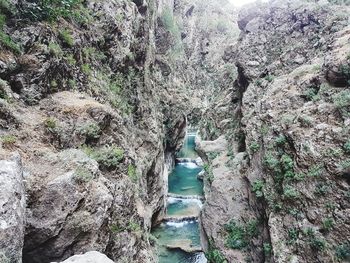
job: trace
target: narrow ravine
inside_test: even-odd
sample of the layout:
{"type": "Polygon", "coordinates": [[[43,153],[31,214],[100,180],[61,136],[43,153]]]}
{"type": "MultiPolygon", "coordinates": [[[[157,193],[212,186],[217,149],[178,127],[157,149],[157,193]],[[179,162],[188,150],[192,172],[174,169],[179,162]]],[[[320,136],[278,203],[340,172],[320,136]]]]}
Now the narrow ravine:
{"type": "Polygon", "coordinates": [[[195,132],[187,132],[183,146],[177,157],[175,167],[169,176],[168,185],[168,193],[166,215],[162,222],[152,230],[153,235],[157,238],[158,250],[159,263],[203,263],[207,261],[201,247],[199,225],[198,219],[203,203],[203,182],[198,178],[198,174],[203,170],[198,164],[198,156],[195,150],[195,132]]]}

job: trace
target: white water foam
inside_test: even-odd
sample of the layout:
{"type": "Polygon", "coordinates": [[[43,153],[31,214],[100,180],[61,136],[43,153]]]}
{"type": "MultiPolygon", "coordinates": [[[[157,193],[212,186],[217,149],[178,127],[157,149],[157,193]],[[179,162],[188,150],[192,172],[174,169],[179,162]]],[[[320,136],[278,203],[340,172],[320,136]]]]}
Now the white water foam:
{"type": "Polygon", "coordinates": [[[168,197],[168,204],[170,204],[181,203],[179,202],[186,204],[193,204],[193,203],[197,205],[200,208],[204,207],[203,206],[203,204],[201,200],[197,199],[185,199],[172,197],[168,197]]]}
{"type": "Polygon", "coordinates": [[[194,169],[198,168],[198,165],[196,163],[192,162],[185,162],[183,163],[178,163],[178,165],[180,165],[184,166],[189,169],[194,169]]]}
{"type": "Polygon", "coordinates": [[[207,263],[207,260],[204,253],[198,253],[196,256],[195,263],[207,263]]]}
{"type": "Polygon", "coordinates": [[[184,225],[191,224],[198,222],[198,220],[192,220],[190,221],[186,221],[176,222],[170,221],[165,223],[166,225],[171,227],[180,228],[184,226],[184,225]]]}

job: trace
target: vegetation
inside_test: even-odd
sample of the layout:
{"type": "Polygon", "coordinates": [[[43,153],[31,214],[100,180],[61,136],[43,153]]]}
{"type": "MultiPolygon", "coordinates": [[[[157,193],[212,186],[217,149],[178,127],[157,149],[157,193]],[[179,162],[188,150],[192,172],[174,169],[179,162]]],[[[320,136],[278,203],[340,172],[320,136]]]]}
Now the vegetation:
{"type": "Polygon", "coordinates": [[[267,75],[266,77],[265,75],[265,80],[269,82],[273,82],[273,81],[275,77],[272,75],[267,75]]]}
{"type": "Polygon", "coordinates": [[[287,141],[286,137],[283,135],[278,136],[275,140],[275,144],[278,146],[282,146],[285,145],[285,144],[287,141]]]}
{"type": "Polygon", "coordinates": [[[136,167],[134,165],[130,164],[129,163],[128,170],[128,175],[132,182],[137,183],[138,179],[138,175],[136,169],[136,167]]]}
{"type": "Polygon", "coordinates": [[[330,218],[327,218],[323,220],[322,223],[322,229],[326,231],[330,231],[334,226],[334,220],[330,218]]]}
{"type": "Polygon", "coordinates": [[[343,260],[350,260],[350,241],[347,242],[339,245],[335,248],[335,254],[338,259],[343,260]]]}
{"type": "Polygon", "coordinates": [[[287,185],[286,187],[285,185],[283,196],[288,199],[295,199],[299,197],[300,195],[298,191],[294,188],[291,186],[287,185]]]}
{"type": "Polygon", "coordinates": [[[249,243],[251,238],[255,237],[258,233],[257,227],[258,225],[258,221],[256,220],[251,220],[245,224],[240,224],[234,220],[232,220],[227,224],[225,225],[225,229],[228,235],[226,239],[226,246],[233,249],[242,249],[248,246],[249,243]]]}
{"type": "Polygon", "coordinates": [[[209,241],[209,245],[208,250],[206,254],[206,257],[209,263],[228,263],[228,262],[224,256],[221,252],[221,251],[214,247],[213,242],[211,241],[209,241]]]}
{"type": "Polygon", "coordinates": [[[60,37],[65,44],[67,44],[68,47],[73,47],[74,43],[74,39],[71,32],[67,29],[64,29],[60,31],[59,34],[60,37]]]}
{"type": "Polygon", "coordinates": [[[114,145],[110,146],[107,146],[100,149],[95,152],[92,156],[100,165],[109,169],[116,168],[120,162],[124,159],[124,150],[114,145]]]}
{"type": "Polygon", "coordinates": [[[60,45],[56,43],[52,42],[50,42],[48,46],[48,47],[50,54],[51,54],[56,57],[59,58],[63,57],[63,51],[60,45]]]}
{"type": "Polygon", "coordinates": [[[82,167],[78,167],[74,173],[73,175],[73,179],[78,183],[86,183],[93,179],[94,176],[93,175],[89,169],[82,167]]]}
{"type": "Polygon", "coordinates": [[[82,135],[86,136],[87,139],[90,140],[98,139],[101,135],[101,130],[99,126],[95,123],[89,123],[85,125],[81,127],[80,126],[79,133],[82,135]]]}
{"type": "Polygon", "coordinates": [[[289,244],[293,244],[298,240],[299,236],[299,231],[300,233],[299,229],[295,228],[291,228],[289,229],[288,230],[288,242],[289,244]]]}
{"type": "Polygon", "coordinates": [[[21,10],[21,15],[31,20],[38,21],[45,21],[54,22],[61,18],[74,20],[76,22],[83,24],[90,22],[91,16],[87,8],[83,5],[84,1],[82,0],[38,0],[25,10],[21,10]]]}
{"type": "Polygon", "coordinates": [[[214,181],[214,175],[212,169],[212,167],[208,164],[204,164],[203,168],[205,172],[207,180],[208,180],[210,184],[214,181]]]}
{"type": "Polygon", "coordinates": [[[348,109],[349,111],[350,103],[350,91],[348,90],[342,90],[342,91],[337,94],[338,95],[333,96],[333,101],[335,105],[338,110],[342,115],[343,116],[348,116],[349,114],[348,109]]]}
{"type": "Polygon", "coordinates": [[[1,137],[1,140],[4,147],[12,147],[16,142],[17,138],[15,136],[11,135],[5,135],[1,137]]]}
{"type": "Polygon", "coordinates": [[[258,198],[263,197],[263,193],[264,183],[262,180],[258,180],[254,182],[252,188],[253,192],[255,193],[258,198]]]}
{"type": "Polygon", "coordinates": [[[350,140],[349,140],[344,144],[343,148],[345,152],[345,153],[350,154],[350,140]]]}
{"type": "Polygon", "coordinates": [[[325,249],[326,245],[326,244],[325,240],[319,237],[317,237],[314,230],[310,228],[309,227],[306,231],[306,235],[308,236],[308,243],[309,243],[311,248],[316,251],[322,251],[325,249]]]}
{"type": "Polygon", "coordinates": [[[13,15],[15,9],[12,5],[8,0],[1,0],[0,3],[0,45],[5,48],[15,53],[15,54],[19,54],[21,53],[21,49],[12,39],[8,34],[4,32],[4,27],[6,23],[8,18],[13,15]]]}
{"type": "Polygon", "coordinates": [[[44,122],[45,127],[50,131],[54,131],[54,130],[57,126],[57,122],[55,118],[51,117],[48,117],[50,118],[47,118],[44,122]]]}
{"type": "Polygon", "coordinates": [[[253,153],[257,152],[260,148],[260,146],[257,142],[253,142],[249,147],[250,149],[253,153]]]}

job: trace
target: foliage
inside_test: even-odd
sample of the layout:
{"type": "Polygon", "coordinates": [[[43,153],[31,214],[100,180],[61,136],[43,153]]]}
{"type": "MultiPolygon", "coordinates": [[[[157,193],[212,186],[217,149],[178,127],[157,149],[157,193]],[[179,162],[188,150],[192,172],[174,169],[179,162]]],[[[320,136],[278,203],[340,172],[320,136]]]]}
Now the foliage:
{"type": "Polygon", "coordinates": [[[8,34],[4,32],[4,27],[9,16],[11,16],[14,11],[14,8],[11,3],[7,0],[1,0],[0,3],[0,45],[5,48],[15,53],[15,54],[19,54],[21,53],[21,49],[12,39],[8,34]]]}
{"type": "Polygon", "coordinates": [[[317,182],[316,187],[314,192],[316,195],[323,196],[327,193],[328,193],[329,189],[329,186],[327,184],[323,183],[318,183],[317,182]]]}
{"type": "Polygon", "coordinates": [[[258,235],[257,225],[258,227],[258,221],[256,220],[251,220],[249,221],[245,224],[240,224],[234,220],[232,220],[227,224],[225,226],[225,231],[226,229],[228,235],[226,239],[226,246],[233,249],[242,249],[248,246],[250,239],[258,235]]]}
{"type": "Polygon", "coordinates": [[[271,244],[269,243],[265,243],[263,244],[264,254],[267,255],[271,254],[272,248],[271,244]]]}
{"type": "Polygon", "coordinates": [[[70,54],[65,57],[65,58],[68,64],[72,66],[74,66],[76,63],[76,61],[73,55],[71,54],[70,54]]]}
{"type": "Polygon", "coordinates": [[[59,32],[59,35],[63,42],[69,46],[69,47],[73,47],[74,43],[74,41],[71,31],[67,29],[64,29],[59,32]]]}
{"type": "Polygon", "coordinates": [[[350,258],[350,243],[348,240],[348,242],[338,245],[335,250],[335,254],[338,259],[343,260],[349,260],[350,258]]]}
{"type": "Polygon", "coordinates": [[[100,149],[94,149],[86,147],[84,150],[90,157],[94,159],[102,166],[109,169],[116,168],[120,162],[124,159],[124,150],[114,145],[110,146],[106,146],[100,149]]]}
{"type": "Polygon", "coordinates": [[[133,181],[132,182],[136,183],[138,181],[138,177],[137,173],[136,168],[134,165],[130,164],[128,166],[128,174],[129,178],[133,181]]]}
{"type": "Polygon", "coordinates": [[[348,140],[344,145],[343,147],[344,151],[348,154],[350,154],[350,140],[348,140]]]}
{"type": "Polygon", "coordinates": [[[95,123],[89,123],[79,128],[79,132],[81,135],[85,135],[87,139],[92,139],[90,140],[97,139],[101,136],[101,130],[99,126],[95,123]]]}
{"type": "Polygon", "coordinates": [[[212,167],[208,164],[204,164],[203,168],[206,174],[206,178],[207,178],[210,184],[214,181],[214,175],[212,169],[212,167]]]}
{"type": "Polygon", "coordinates": [[[299,197],[300,195],[298,191],[294,188],[292,186],[286,185],[288,186],[285,186],[283,195],[284,195],[285,198],[291,199],[295,199],[299,197]]]}
{"type": "Polygon", "coordinates": [[[78,167],[75,171],[73,175],[73,179],[78,183],[86,183],[93,179],[94,176],[93,175],[89,169],[82,167],[78,167]]]}
{"type": "Polygon", "coordinates": [[[1,137],[1,140],[3,144],[3,146],[8,147],[9,147],[13,146],[16,142],[17,138],[15,136],[11,135],[5,135],[1,137]]]}
{"type": "Polygon", "coordinates": [[[57,122],[55,118],[51,117],[47,118],[44,122],[45,127],[50,131],[53,131],[57,126],[57,122]]]}
{"type": "Polygon", "coordinates": [[[61,58],[63,56],[63,52],[61,46],[59,44],[52,42],[50,42],[48,46],[49,52],[54,56],[58,58],[61,58]]]}
{"type": "Polygon", "coordinates": [[[318,177],[322,175],[323,171],[323,165],[315,165],[311,167],[307,174],[307,176],[312,177],[318,177]]]}
{"type": "Polygon", "coordinates": [[[283,135],[278,136],[275,140],[275,144],[278,146],[282,146],[286,144],[287,140],[285,136],[283,135]]]}
{"type": "Polygon", "coordinates": [[[267,75],[266,77],[265,75],[265,80],[267,80],[269,82],[273,82],[273,81],[275,77],[272,75],[267,75]]]}
{"type": "Polygon", "coordinates": [[[72,19],[79,23],[84,24],[88,23],[91,19],[89,12],[83,5],[84,0],[38,0],[24,10],[21,10],[21,15],[31,20],[38,21],[43,21],[56,22],[59,18],[72,19]]]}
{"type": "Polygon", "coordinates": [[[322,228],[326,231],[330,231],[334,226],[334,220],[330,218],[327,218],[323,220],[322,223],[322,228]]]}
{"type": "Polygon", "coordinates": [[[211,241],[209,241],[209,246],[208,250],[205,255],[209,263],[228,263],[228,262],[224,256],[221,252],[221,251],[214,247],[213,242],[211,241]]]}
{"type": "Polygon", "coordinates": [[[320,95],[318,93],[318,88],[315,86],[310,86],[304,93],[303,95],[307,101],[316,101],[320,99],[320,95]]]}
{"type": "Polygon", "coordinates": [[[111,232],[115,234],[118,233],[122,232],[126,229],[123,227],[119,225],[121,224],[117,223],[112,223],[114,224],[111,224],[109,228],[110,228],[111,232]]]}
{"type": "Polygon", "coordinates": [[[295,228],[291,228],[289,229],[288,230],[288,243],[290,244],[294,244],[297,240],[299,237],[299,229],[295,228]]]}
{"type": "Polygon", "coordinates": [[[260,146],[257,142],[253,142],[249,147],[250,149],[253,153],[257,152],[260,148],[260,146]]]}
{"type": "Polygon", "coordinates": [[[311,248],[316,251],[322,251],[325,249],[326,245],[326,244],[325,240],[319,237],[317,237],[314,230],[310,228],[309,227],[306,231],[306,235],[308,236],[308,243],[309,243],[311,248]]]}
{"type": "Polygon", "coordinates": [[[129,222],[128,226],[128,230],[132,232],[140,232],[141,230],[141,228],[140,224],[131,219],[129,222]]]}
{"type": "Polygon", "coordinates": [[[261,197],[263,197],[263,193],[264,183],[262,180],[258,180],[254,182],[252,188],[253,192],[255,193],[258,198],[261,197]]]}
{"type": "Polygon", "coordinates": [[[350,91],[348,90],[342,90],[342,91],[338,93],[339,94],[333,96],[333,101],[335,105],[338,110],[343,116],[347,116],[349,115],[350,99],[350,91]]]}

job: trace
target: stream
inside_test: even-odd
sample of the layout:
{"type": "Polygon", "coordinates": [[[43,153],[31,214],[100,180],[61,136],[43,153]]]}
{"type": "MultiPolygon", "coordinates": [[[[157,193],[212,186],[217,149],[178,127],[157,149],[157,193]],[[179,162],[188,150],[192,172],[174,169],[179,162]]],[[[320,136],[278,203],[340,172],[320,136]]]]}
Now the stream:
{"type": "Polygon", "coordinates": [[[203,182],[196,177],[202,171],[202,167],[198,166],[194,160],[199,157],[195,151],[195,139],[196,133],[187,133],[185,138],[183,147],[178,154],[176,164],[168,179],[168,193],[166,215],[162,222],[152,230],[152,234],[157,238],[157,247],[159,263],[203,263],[207,262],[204,254],[201,248],[199,224],[198,219],[203,203],[203,182]]]}

